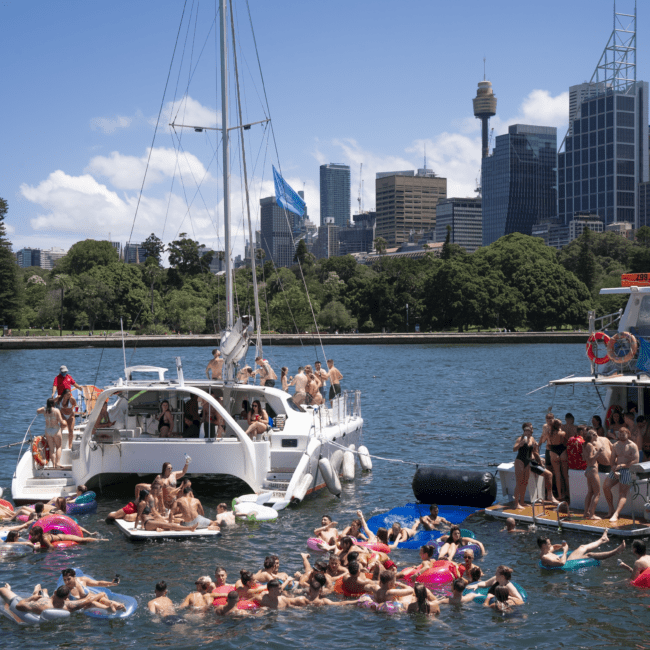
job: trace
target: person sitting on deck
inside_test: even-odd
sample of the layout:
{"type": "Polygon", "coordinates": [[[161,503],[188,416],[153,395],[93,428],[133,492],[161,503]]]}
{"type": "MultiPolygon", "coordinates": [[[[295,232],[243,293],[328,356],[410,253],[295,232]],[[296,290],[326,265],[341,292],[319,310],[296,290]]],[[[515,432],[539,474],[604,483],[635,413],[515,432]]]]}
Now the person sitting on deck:
{"type": "Polygon", "coordinates": [[[600,539],[589,544],[581,545],[567,557],[568,549],[567,543],[553,545],[548,537],[539,537],[537,541],[540,551],[540,559],[543,566],[550,568],[556,568],[564,566],[568,560],[576,560],[585,558],[602,559],[606,559],[624,550],[625,546],[625,540],[616,548],[610,551],[602,552],[595,552],[596,548],[609,541],[606,529],[600,539]],[[563,550],[562,556],[556,555],[555,551],[563,550]]]}
{"type": "Polygon", "coordinates": [[[266,433],[269,429],[269,417],[266,410],[262,409],[260,400],[254,400],[253,402],[251,411],[248,415],[247,421],[249,425],[245,432],[252,439],[257,435],[266,433]]]}

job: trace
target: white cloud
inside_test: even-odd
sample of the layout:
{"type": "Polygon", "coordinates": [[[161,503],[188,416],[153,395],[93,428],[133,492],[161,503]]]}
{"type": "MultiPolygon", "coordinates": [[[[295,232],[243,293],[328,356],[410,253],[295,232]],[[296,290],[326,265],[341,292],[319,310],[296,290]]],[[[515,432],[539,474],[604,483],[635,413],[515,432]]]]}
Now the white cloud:
{"type": "Polygon", "coordinates": [[[133,117],[119,116],[119,115],[112,118],[99,117],[91,119],[90,124],[92,130],[99,130],[106,134],[111,134],[120,129],[125,129],[130,127],[133,121],[133,117]]]}
{"type": "Polygon", "coordinates": [[[5,222],[5,226],[6,232],[8,235],[14,234],[15,232],[15,227],[5,222]]]}
{"type": "Polygon", "coordinates": [[[97,156],[92,159],[84,171],[96,176],[107,178],[117,189],[137,189],[141,187],[150,151],[151,153],[145,188],[180,173],[186,181],[193,185],[212,180],[202,163],[192,154],[185,152],[181,152],[177,155],[176,150],[169,148],[156,148],[152,151],[149,147],[145,156],[139,157],[123,155],[115,151],[108,156],[97,156]]]}
{"type": "MultiPolygon", "coordinates": [[[[167,103],[164,107],[161,116],[161,125],[169,129],[168,125],[171,123],[193,126],[214,128],[220,126],[221,116],[221,111],[218,111],[213,108],[204,106],[199,102],[188,96],[181,99],[167,103]]],[[[157,116],[153,116],[148,120],[150,124],[155,126],[157,120],[157,116]]]]}

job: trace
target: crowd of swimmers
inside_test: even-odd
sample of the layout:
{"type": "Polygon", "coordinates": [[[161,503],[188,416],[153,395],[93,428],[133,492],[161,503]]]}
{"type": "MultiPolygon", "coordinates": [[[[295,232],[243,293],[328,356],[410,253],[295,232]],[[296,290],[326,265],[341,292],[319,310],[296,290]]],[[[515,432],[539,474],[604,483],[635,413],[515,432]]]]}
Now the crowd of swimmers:
{"type": "Polygon", "coordinates": [[[527,421],[522,425],[523,433],[517,437],[513,449],[517,454],[515,461],[516,484],[513,507],[517,509],[525,509],[524,499],[531,472],[544,478],[547,503],[570,502],[569,479],[568,469],[583,470],[587,481],[588,489],[584,505],[584,518],[590,520],[601,519],[595,513],[600,497],[601,485],[599,473],[607,474],[602,487],[608,506],[607,517],[611,523],[616,523],[627,501],[632,480],[630,467],[640,461],[650,459],[650,424],[643,415],[636,416],[632,409],[625,414],[613,409],[608,429],[604,430],[600,416],[594,415],[590,425],[576,425],[572,413],[566,413],[564,424],[551,413],[547,414],[539,442],[535,441],[533,424],[527,421]],[[612,488],[618,484],[618,504],[614,503],[612,488]],[[545,458],[540,457],[540,449],[546,443],[545,458]],[[557,498],[552,490],[555,482],[557,498]]]}

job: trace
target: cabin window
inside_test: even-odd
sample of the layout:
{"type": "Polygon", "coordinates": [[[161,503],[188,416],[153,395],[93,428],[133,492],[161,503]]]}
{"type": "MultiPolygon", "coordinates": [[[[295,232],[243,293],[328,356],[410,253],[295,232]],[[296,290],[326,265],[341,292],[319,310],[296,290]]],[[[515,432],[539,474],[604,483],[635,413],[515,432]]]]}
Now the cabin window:
{"type": "Polygon", "coordinates": [[[635,334],[642,336],[650,336],[650,295],[644,295],[641,300],[635,334]]]}

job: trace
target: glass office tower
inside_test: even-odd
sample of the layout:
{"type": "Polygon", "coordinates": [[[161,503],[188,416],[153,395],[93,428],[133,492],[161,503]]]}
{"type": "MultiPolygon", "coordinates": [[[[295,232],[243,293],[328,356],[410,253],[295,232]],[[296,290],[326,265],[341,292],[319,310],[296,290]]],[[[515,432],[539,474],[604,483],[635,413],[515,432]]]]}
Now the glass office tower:
{"type": "Polygon", "coordinates": [[[497,137],[493,155],[482,159],[482,195],[483,245],[488,245],[507,234],[517,231],[531,236],[533,226],[538,220],[552,218],[556,213],[556,203],[557,131],[556,127],[534,126],[517,124],[509,127],[508,133],[497,137]]]}
{"type": "Polygon", "coordinates": [[[637,186],[648,179],[648,82],[635,82],[626,92],[614,92],[611,87],[595,87],[596,92],[584,99],[570,124],[563,151],[558,156],[558,215],[561,221],[568,225],[575,213],[588,211],[599,215],[606,224],[622,221],[633,223],[639,228],[639,218],[637,186]]]}
{"type": "Polygon", "coordinates": [[[350,183],[350,166],[342,164],[331,163],[320,166],[320,212],[321,226],[326,225],[328,219],[333,218],[335,224],[340,228],[346,228],[350,222],[351,206],[350,183]]]}

